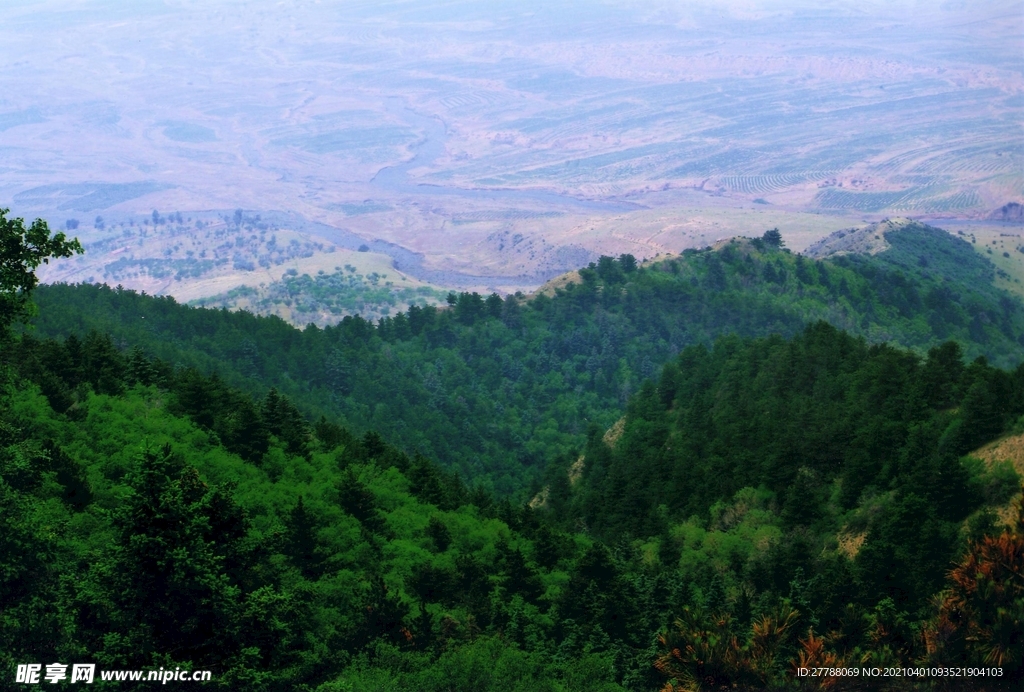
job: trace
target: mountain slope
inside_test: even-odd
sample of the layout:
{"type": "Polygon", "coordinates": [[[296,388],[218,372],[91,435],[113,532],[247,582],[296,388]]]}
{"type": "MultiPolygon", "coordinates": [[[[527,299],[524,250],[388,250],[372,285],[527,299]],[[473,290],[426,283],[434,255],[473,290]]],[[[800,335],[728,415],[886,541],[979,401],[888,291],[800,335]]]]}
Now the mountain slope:
{"type": "MultiPolygon", "coordinates": [[[[983,461],[961,454],[1024,431],[1024,364],[1006,372],[979,358],[967,363],[955,341],[918,353],[847,334],[819,320],[791,338],[721,335],[711,347],[691,344],[628,398],[625,416],[608,432],[589,424],[583,456],[549,449],[544,502],[513,504],[467,484],[420,454],[403,452],[372,431],[356,436],[307,403],[314,425],[276,388],[254,398],[213,374],[130,350],[97,332],[56,341],[0,330],[0,663],[9,675],[24,660],[95,660],[101,689],[110,669],[213,671],[210,687],[271,692],[371,689],[648,692],[664,684],[752,690],[792,689],[797,666],[826,670],[819,688],[843,682],[827,671],[854,665],[883,668],[999,666],[1000,677],[967,680],[977,690],[1019,689],[1024,672],[1018,647],[1024,606],[1024,495],[1006,507],[1021,481],[1002,451],[983,461]]],[[[679,266],[652,272],[625,256],[579,271],[580,284],[526,304],[463,294],[446,313],[417,310],[376,327],[351,319],[338,331],[354,349],[376,339],[384,367],[401,365],[418,342],[443,354],[472,339],[537,330],[595,315],[656,317],[679,266]],[[640,295],[650,313],[619,311],[631,293],[640,295]]],[[[796,298],[871,294],[855,277],[872,276],[871,286],[895,286],[905,308],[929,279],[870,265],[815,265],[766,247],[777,235],[731,244],[700,257],[689,287],[711,281],[721,295],[757,266],[785,296],[788,270],[797,276],[796,298]]],[[[188,345],[219,346],[231,333],[210,328],[254,324],[252,316],[183,310],[172,302],[108,290],[108,305],[137,306],[135,334],[156,333],[138,323],[156,314],[177,327],[177,343],[150,341],[178,356],[220,361],[188,345]]],[[[263,340],[247,359],[292,383],[299,348],[326,338],[321,330],[281,330],[274,320],[256,324],[295,342],[263,340]]],[[[871,299],[858,304],[902,330],[900,307],[871,299]]],[[[878,689],[932,689],[931,680],[880,679],[878,689]]],[[[332,364],[336,386],[355,382],[341,357],[332,364]]],[[[392,412],[413,431],[420,430],[415,409],[392,412]]],[[[1003,331],[982,323],[980,334],[991,340],[1003,331]]],[[[475,348],[464,362],[484,361],[485,348],[475,348]]]]}
{"type": "Polygon", "coordinates": [[[468,488],[425,458],[407,456],[372,432],[358,439],[325,421],[309,427],[276,392],[257,402],[217,380],[133,354],[124,359],[106,338],[94,336],[85,343],[20,340],[0,364],[16,374],[0,395],[0,670],[12,677],[17,664],[35,660],[96,662],[98,669],[211,670],[215,690],[309,691],[377,652],[404,659],[409,688],[442,691],[458,674],[468,689],[546,689],[555,692],[581,692],[579,668],[608,692],[620,692],[606,655],[574,651],[572,660],[553,661],[550,652],[561,633],[546,612],[558,607],[578,556],[596,548],[593,541],[554,530],[527,511],[468,488]],[[496,665],[486,686],[472,682],[484,660],[496,665]],[[530,638],[513,633],[513,622],[529,622],[530,638]]]}
{"type": "Polygon", "coordinates": [[[228,382],[260,394],[273,385],[292,398],[302,410],[324,412],[358,430],[376,429],[406,449],[417,450],[503,493],[522,492],[538,480],[546,460],[580,447],[591,423],[606,429],[617,419],[628,397],[686,345],[711,344],[718,335],[795,335],[807,324],[821,319],[874,342],[890,341],[924,351],[950,338],[959,341],[969,359],[984,354],[993,364],[1012,365],[1024,357],[1024,310],[1019,301],[992,287],[987,262],[946,232],[908,223],[885,234],[889,249],[874,255],[841,255],[818,261],[791,254],[759,239],[734,239],[713,250],[694,251],[638,267],[631,257],[606,258],[578,273],[578,281],[528,300],[460,294],[449,309],[418,308],[374,324],[348,317],[335,327],[296,330],[280,320],[224,311],[185,308],[168,298],[153,298],[98,286],[46,286],[37,291],[42,314],[35,324],[43,336],[83,335],[92,329],[111,334],[119,345],[137,345],[169,362],[217,372],[228,382]]]}
{"type": "MultiPolygon", "coordinates": [[[[2,355],[11,386],[0,392],[0,666],[10,671],[20,660],[94,660],[100,669],[212,670],[212,689],[299,690],[377,689],[647,692],[662,686],[662,674],[685,681],[695,668],[739,690],[786,689],[795,663],[815,654],[866,665],[982,665],[986,646],[926,648],[917,630],[949,640],[994,626],[1010,642],[1021,588],[990,556],[1021,549],[1021,531],[999,533],[990,513],[1012,495],[1018,476],[957,458],[958,451],[998,436],[1024,407],[1024,366],[1011,373],[958,360],[955,345],[937,349],[923,365],[906,350],[874,347],[820,323],[791,340],[722,338],[710,352],[694,346],[633,397],[613,451],[594,433],[575,490],[564,473],[542,509],[496,501],[418,456],[408,456],[372,432],[358,438],[322,419],[310,427],[276,391],[256,402],[211,376],[118,350],[103,336],[44,343],[24,337],[2,355]],[[995,587],[978,594],[943,591],[941,611],[927,605],[966,538],[981,540],[967,547],[962,574],[993,573],[995,587]],[[690,641],[721,647],[715,667],[685,659],[665,664],[690,641]],[[986,599],[1002,609],[970,609],[966,621],[955,608],[964,599],[986,599]],[[869,482],[849,509],[843,491],[851,478],[869,482]],[[858,551],[841,550],[840,530],[864,537],[858,551]],[[773,653],[765,658],[754,645],[767,637],[773,653]],[[814,632],[830,633],[817,654],[814,632]],[[890,456],[863,455],[882,447],[890,456]]],[[[1007,657],[1004,688],[1019,684],[1022,667],[1007,657]]]]}

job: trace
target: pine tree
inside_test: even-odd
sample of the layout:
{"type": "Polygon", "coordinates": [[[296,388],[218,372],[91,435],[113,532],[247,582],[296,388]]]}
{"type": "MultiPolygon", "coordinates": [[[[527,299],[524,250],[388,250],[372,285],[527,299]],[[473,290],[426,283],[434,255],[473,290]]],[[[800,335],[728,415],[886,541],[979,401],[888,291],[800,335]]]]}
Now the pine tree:
{"type": "Polygon", "coordinates": [[[227,449],[237,454],[250,463],[259,464],[268,450],[270,442],[268,429],[260,412],[247,397],[239,397],[227,418],[225,429],[222,440],[227,449]]]}
{"type": "Polygon", "coordinates": [[[84,369],[90,383],[97,394],[119,394],[123,389],[123,384],[126,368],[124,359],[120,353],[114,346],[109,336],[92,331],[86,337],[83,344],[83,351],[84,369]]]}
{"type": "Polygon", "coordinates": [[[152,363],[140,347],[136,346],[131,349],[126,361],[125,370],[125,380],[129,385],[140,384],[144,386],[148,386],[156,384],[156,371],[152,363]]]}
{"type": "Polygon", "coordinates": [[[345,512],[359,521],[364,530],[370,534],[381,534],[385,529],[386,523],[378,511],[378,504],[374,495],[357,477],[354,470],[350,467],[345,469],[340,480],[335,489],[338,504],[345,512]]]}
{"type": "Polygon", "coordinates": [[[436,515],[430,517],[426,532],[427,536],[432,540],[435,548],[438,552],[445,552],[452,543],[452,536],[450,531],[443,521],[436,515]]]}
{"type": "Polygon", "coordinates": [[[761,240],[770,247],[776,248],[780,248],[784,246],[782,236],[778,228],[774,228],[766,231],[762,236],[761,240]]]}
{"type": "Polygon", "coordinates": [[[390,592],[382,577],[376,574],[370,581],[368,591],[366,595],[362,621],[355,639],[360,646],[365,646],[380,638],[395,644],[407,646],[413,644],[413,636],[410,630],[405,626],[404,621],[409,612],[409,608],[390,592]]]}
{"type": "Polygon", "coordinates": [[[313,514],[307,509],[301,496],[296,505],[290,512],[286,521],[285,547],[284,551],[294,565],[307,579],[316,581],[323,574],[324,562],[324,556],[319,552],[316,536],[319,524],[313,514]]]}
{"type": "Polygon", "coordinates": [[[354,440],[353,436],[343,427],[327,420],[322,414],[313,427],[314,433],[323,451],[331,451],[339,447],[347,447],[353,444],[354,440]]]}
{"type": "Polygon", "coordinates": [[[260,413],[262,418],[270,433],[274,435],[284,442],[288,453],[298,456],[309,457],[310,453],[310,429],[304,418],[287,397],[281,395],[273,387],[265,397],[260,413]]]}
{"type": "Polygon", "coordinates": [[[99,662],[138,667],[152,665],[157,659],[191,664],[195,667],[220,667],[226,677],[245,676],[242,669],[252,665],[254,656],[270,661],[282,641],[285,613],[274,611],[285,604],[279,599],[266,599],[272,589],[249,586],[239,578],[253,571],[253,550],[246,542],[249,524],[244,512],[218,489],[204,483],[195,469],[184,466],[167,447],[159,451],[146,451],[127,480],[132,493],[111,514],[114,542],[77,589],[93,639],[88,644],[99,662]]]}
{"type": "Polygon", "coordinates": [[[528,565],[522,552],[519,548],[512,549],[506,542],[502,541],[497,546],[500,568],[504,575],[503,586],[509,595],[521,595],[525,600],[533,602],[542,594],[542,588],[540,582],[534,570],[528,565]]]}

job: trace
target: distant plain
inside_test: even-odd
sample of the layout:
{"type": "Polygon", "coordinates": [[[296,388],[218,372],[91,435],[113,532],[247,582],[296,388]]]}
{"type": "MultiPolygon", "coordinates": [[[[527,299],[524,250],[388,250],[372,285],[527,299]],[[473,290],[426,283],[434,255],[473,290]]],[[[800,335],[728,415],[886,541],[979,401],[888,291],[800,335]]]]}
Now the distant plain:
{"type": "MultiPolygon", "coordinates": [[[[73,219],[90,252],[82,259],[50,269],[46,279],[112,281],[189,300],[219,295],[234,287],[279,281],[288,268],[310,273],[354,263],[324,257],[330,248],[353,255],[361,243],[411,285],[499,291],[527,290],[605,254],[631,253],[642,259],[776,227],[797,251],[837,229],[897,215],[949,223],[981,222],[1006,202],[1024,201],[1024,20],[1018,3],[714,3],[358,3],[42,2],[11,2],[0,30],[0,75],[7,87],[0,102],[0,203],[22,216],[42,215],[57,227],[73,219]],[[236,208],[248,219],[274,218],[272,235],[313,250],[305,259],[254,247],[250,259],[214,264],[217,228],[236,239],[246,224],[229,221],[236,208]],[[176,281],[152,275],[153,262],[175,262],[176,281]],[[153,212],[194,219],[190,224],[147,223],[153,212]],[[120,244],[127,228],[140,234],[120,244]]],[[[1024,260],[1014,239],[992,257],[1008,273],[1024,260]]]]}

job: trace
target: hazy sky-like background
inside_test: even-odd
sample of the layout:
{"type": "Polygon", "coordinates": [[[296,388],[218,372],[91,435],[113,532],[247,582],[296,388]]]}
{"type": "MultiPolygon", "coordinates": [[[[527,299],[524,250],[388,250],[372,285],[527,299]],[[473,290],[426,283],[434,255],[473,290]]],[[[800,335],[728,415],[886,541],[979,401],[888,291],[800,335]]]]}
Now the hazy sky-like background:
{"type": "Polygon", "coordinates": [[[1024,195],[1024,23],[1020,2],[715,2],[200,2],[196,1],[7,2],[0,32],[0,202],[20,214],[89,220],[163,211],[233,210],[280,211],[423,253],[437,266],[493,264],[493,272],[530,272],[527,259],[491,262],[488,237],[499,232],[531,234],[554,247],[579,247],[556,261],[547,249],[546,272],[569,266],[602,247],[602,221],[633,211],[662,210],[659,217],[637,217],[633,242],[663,247],[648,238],[693,219],[694,208],[752,208],[850,218],[903,214],[935,218],[978,218],[1024,195]]]}
{"type": "MultiPolygon", "coordinates": [[[[8,200],[39,186],[90,184],[135,185],[77,205],[82,208],[160,188],[162,204],[216,206],[275,204],[299,208],[341,202],[382,167],[407,159],[426,133],[424,117],[444,123],[443,148],[415,174],[440,185],[538,187],[589,197],[617,196],[685,179],[718,175],[829,174],[866,163],[882,169],[907,149],[975,131],[974,146],[1019,146],[1022,85],[1021,3],[821,3],[380,2],[58,2],[8,3],[0,34],[4,93],[0,106],[1,194],[8,200]]],[[[946,152],[952,170],[966,152],[946,152]]],[[[40,204],[46,192],[20,197],[40,204]]],[[[85,188],[52,194],[71,198],[85,188]]]]}

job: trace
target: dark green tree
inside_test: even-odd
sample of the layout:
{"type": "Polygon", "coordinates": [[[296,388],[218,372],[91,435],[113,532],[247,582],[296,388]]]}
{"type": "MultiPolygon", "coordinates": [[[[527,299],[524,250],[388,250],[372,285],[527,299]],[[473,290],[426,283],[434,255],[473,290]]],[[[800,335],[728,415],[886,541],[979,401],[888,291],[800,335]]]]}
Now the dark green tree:
{"type": "Polygon", "coordinates": [[[261,462],[270,445],[270,433],[261,413],[249,398],[240,398],[227,414],[222,437],[225,446],[248,462],[257,464],[261,462]]]}
{"type": "Polygon", "coordinates": [[[433,515],[430,519],[426,531],[427,535],[432,541],[435,547],[438,552],[445,552],[452,543],[452,536],[450,531],[444,522],[437,515],[433,515]]]}
{"type": "Polygon", "coordinates": [[[335,489],[338,505],[348,514],[356,519],[368,534],[379,534],[383,532],[386,525],[378,510],[378,504],[374,495],[358,478],[351,467],[345,469],[335,489]]]}
{"type": "Polygon", "coordinates": [[[350,446],[354,441],[352,435],[343,427],[335,423],[328,421],[325,416],[321,416],[314,425],[314,433],[323,450],[328,451],[344,446],[350,446]]]}
{"type": "Polygon", "coordinates": [[[761,240],[768,245],[775,248],[781,248],[784,244],[781,233],[778,228],[773,228],[766,231],[762,236],[761,240]]]}
{"type": "Polygon", "coordinates": [[[246,513],[220,490],[205,483],[194,468],[187,467],[167,448],[145,451],[127,480],[131,493],[111,514],[114,542],[77,588],[83,626],[92,638],[89,644],[99,662],[129,666],[153,666],[157,661],[187,663],[197,667],[217,667],[224,671],[222,680],[245,678],[251,666],[279,665],[287,618],[285,601],[274,596],[274,587],[259,582],[258,553],[247,539],[250,528],[246,513]]]}
{"type": "Polygon", "coordinates": [[[260,413],[262,418],[270,433],[276,436],[285,443],[288,452],[294,455],[308,457],[309,453],[310,432],[309,425],[298,410],[287,397],[283,396],[275,389],[271,389],[267,394],[263,402],[260,413]]]}
{"type": "Polygon", "coordinates": [[[314,515],[306,507],[302,497],[289,514],[286,523],[286,539],[284,551],[292,563],[307,579],[316,580],[323,574],[324,557],[318,549],[316,536],[319,525],[314,515]]]}
{"type": "Polygon", "coordinates": [[[22,320],[34,313],[29,296],[39,283],[34,271],[41,265],[48,263],[51,258],[65,258],[84,251],[77,239],[68,240],[64,234],[59,232],[51,236],[50,231],[45,221],[37,218],[27,230],[22,218],[8,218],[9,208],[1,208],[0,213],[0,331],[6,331],[13,322],[22,320]]]}

